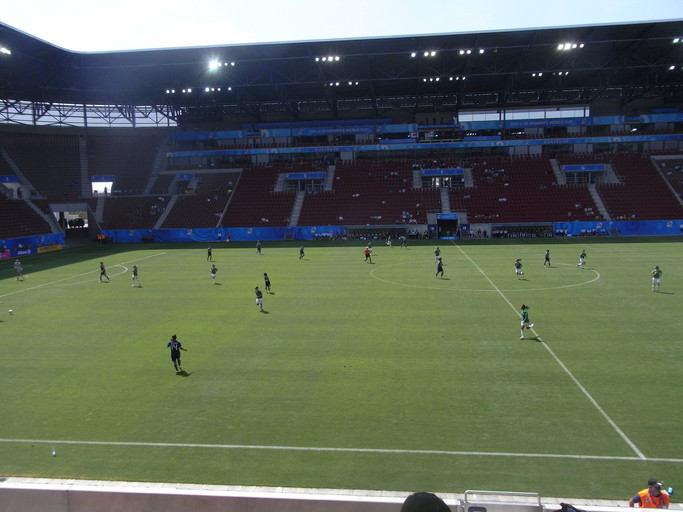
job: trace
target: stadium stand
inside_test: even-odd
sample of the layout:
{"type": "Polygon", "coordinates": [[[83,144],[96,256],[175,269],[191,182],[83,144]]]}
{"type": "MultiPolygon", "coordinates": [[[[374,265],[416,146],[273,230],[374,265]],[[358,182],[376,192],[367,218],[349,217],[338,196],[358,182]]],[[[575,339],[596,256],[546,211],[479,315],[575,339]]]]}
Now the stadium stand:
{"type": "Polygon", "coordinates": [[[670,190],[648,154],[632,153],[603,153],[599,154],[583,154],[563,155],[556,160],[563,165],[574,164],[610,164],[620,179],[620,183],[602,183],[597,185],[597,189],[613,220],[641,220],[674,219],[683,218],[683,206],[670,190]]]}
{"type": "Polygon", "coordinates": [[[455,210],[466,211],[471,222],[515,223],[520,222],[545,222],[575,220],[596,220],[598,208],[585,185],[557,185],[549,159],[544,156],[529,156],[525,157],[501,158],[478,157],[470,162],[475,186],[450,191],[451,208],[455,210]]]}
{"type": "Polygon", "coordinates": [[[6,199],[4,196],[0,195],[0,239],[4,239],[17,238],[32,235],[39,235],[51,232],[51,228],[45,221],[26,201],[6,199]]]}
{"type": "Polygon", "coordinates": [[[112,187],[111,195],[133,195],[142,194],[148,181],[156,153],[160,146],[161,136],[156,134],[144,134],[120,135],[116,134],[98,135],[88,135],[86,141],[88,160],[88,169],[91,177],[97,175],[111,175],[115,177],[112,187]]]}
{"type": "Polygon", "coordinates": [[[216,227],[219,223],[231,195],[229,184],[237,181],[238,173],[205,173],[196,175],[198,186],[192,193],[179,195],[176,202],[163,224],[162,228],[209,227],[216,227]]]}
{"type": "Polygon", "coordinates": [[[71,200],[81,196],[81,163],[79,151],[79,139],[78,135],[10,133],[5,132],[0,140],[0,144],[6,150],[10,157],[30,182],[34,189],[28,193],[32,196],[48,197],[58,200],[71,200]]]}
{"type": "Polygon", "coordinates": [[[299,220],[299,225],[376,225],[399,224],[425,224],[428,211],[440,211],[439,193],[437,189],[413,189],[413,169],[414,161],[389,159],[374,161],[342,162],[336,165],[332,191],[324,191],[306,196],[299,220]]]}
{"type": "MultiPolygon", "coordinates": [[[[255,226],[265,225],[270,226],[286,226],[289,222],[294,203],[296,192],[278,192],[274,191],[279,173],[291,170],[291,166],[273,164],[275,165],[256,165],[244,169],[237,182],[233,196],[222,220],[223,227],[255,226]]],[[[306,166],[296,166],[297,171],[305,172],[306,166]]]]}

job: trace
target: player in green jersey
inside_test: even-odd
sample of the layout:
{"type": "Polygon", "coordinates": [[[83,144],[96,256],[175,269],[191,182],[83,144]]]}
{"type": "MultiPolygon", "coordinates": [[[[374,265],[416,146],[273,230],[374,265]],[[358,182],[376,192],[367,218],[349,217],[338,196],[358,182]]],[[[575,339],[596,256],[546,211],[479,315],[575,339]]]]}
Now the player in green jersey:
{"type": "Polygon", "coordinates": [[[663,272],[659,267],[660,266],[655,266],[653,270],[651,271],[652,281],[652,291],[659,291],[661,280],[661,276],[663,272]]]}
{"type": "Polygon", "coordinates": [[[263,312],[263,294],[261,290],[260,291],[258,286],[256,286],[255,289],[256,300],[256,304],[259,308],[259,312],[263,312]]]}
{"type": "Polygon", "coordinates": [[[137,282],[138,287],[142,287],[140,280],[139,281],[138,269],[137,265],[133,265],[132,272],[132,277],[131,275],[132,282],[131,287],[134,287],[137,282]]]}
{"type": "Polygon", "coordinates": [[[524,274],[522,267],[521,259],[516,259],[514,263],[515,273],[518,279],[521,279],[524,274]]]}
{"type": "Polygon", "coordinates": [[[534,324],[530,322],[528,311],[529,307],[522,303],[520,312],[521,322],[521,335],[520,339],[525,339],[524,332],[525,329],[530,329],[534,327],[534,324]]]}
{"type": "Polygon", "coordinates": [[[210,269],[210,273],[213,286],[214,285],[216,284],[216,275],[218,270],[214,263],[211,267],[210,269]]]}
{"type": "Polygon", "coordinates": [[[583,249],[579,256],[579,262],[577,265],[578,267],[583,268],[585,267],[586,261],[586,251],[584,250],[583,249]]]}

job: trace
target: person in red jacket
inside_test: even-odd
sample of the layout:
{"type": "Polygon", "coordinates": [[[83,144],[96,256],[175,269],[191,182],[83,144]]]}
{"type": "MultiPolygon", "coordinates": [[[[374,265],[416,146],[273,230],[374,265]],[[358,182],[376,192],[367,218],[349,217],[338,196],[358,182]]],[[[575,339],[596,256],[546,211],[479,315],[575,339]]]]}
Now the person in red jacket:
{"type": "Polygon", "coordinates": [[[629,500],[629,507],[634,507],[635,503],[638,503],[641,508],[653,508],[668,509],[670,500],[669,494],[661,489],[662,483],[656,479],[652,478],[648,480],[648,487],[640,491],[631,498],[629,500]]]}

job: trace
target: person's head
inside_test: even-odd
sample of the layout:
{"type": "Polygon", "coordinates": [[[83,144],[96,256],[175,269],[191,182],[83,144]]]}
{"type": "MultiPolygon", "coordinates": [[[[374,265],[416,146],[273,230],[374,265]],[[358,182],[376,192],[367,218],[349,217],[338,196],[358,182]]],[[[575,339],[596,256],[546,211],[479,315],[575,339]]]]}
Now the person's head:
{"type": "Polygon", "coordinates": [[[175,334],[171,336],[172,341],[173,340],[176,340],[177,339],[177,335],[175,334]]]}
{"type": "Polygon", "coordinates": [[[267,276],[267,272],[266,274],[265,271],[263,275],[266,276],[267,276]]]}
{"type": "Polygon", "coordinates": [[[524,304],[521,305],[521,310],[527,310],[528,308],[529,307],[524,304]]]}
{"type": "Polygon", "coordinates": [[[658,271],[659,267],[658,265],[654,267],[656,268],[654,269],[657,269],[658,271]]]}
{"type": "Polygon", "coordinates": [[[648,487],[652,495],[657,496],[661,493],[662,482],[655,478],[650,478],[648,481],[648,487]]]}
{"type": "Polygon", "coordinates": [[[260,288],[257,286],[256,285],[255,290],[258,290],[260,288]]]}
{"type": "Polygon", "coordinates": [[[440,498],[433,493],[425,492],[417,492],[407,497],[401,508],[401,512],[451,512],[447,504],[440,498]]]}

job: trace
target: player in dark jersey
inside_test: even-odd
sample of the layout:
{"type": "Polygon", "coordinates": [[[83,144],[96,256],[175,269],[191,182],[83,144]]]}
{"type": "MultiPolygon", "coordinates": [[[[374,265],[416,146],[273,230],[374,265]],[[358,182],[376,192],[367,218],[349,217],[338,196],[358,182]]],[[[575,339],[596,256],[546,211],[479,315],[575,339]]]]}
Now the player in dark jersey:
{"type": "Polygon", "coordinates": [[[101,261],[99,266],[100,274],[99,281],[103,283],[103,278],[106,278],[106,282],[110,282],[110,280],[108,276],[104,265],[101,261]]]}
{"type": "Polygon", "coordinates": [[[301,245],[299,251],[299,259],[303,259],[305,255],[304,247],[305,246],[301,245]]]}
{"type": "Polygon", "coordinates": [[[258,255],[262,254],[262,250],[260,241],[257,241],[256,247],[256,251],[258,255]]]}
{"type": "Polygon", "coordinates": [[[270,294],[271,292],[271,284],[270,279],[267,273],[265,273],[263,274],[264,278],[264,286],[266,293],[270,294]]]}
{"type": "Polygon", "coordinates": [[[183,347],[181,342],[177,339],[177,335],[173,334],[171,338],[167,345],[171,351],[171,359],[177,374],[183,371],[181,365],[181,359],[180,350],[187,351],[187,349],[183,347]]]}
{"type": "Polygon", "coordinates": [[[435,277],[438,277],[443,278],[443,274],[444,272],[443,267],[443,263],[441,257],[437,257],[437,265],[435,277]]]}
{"type": "Polygon", "coordinates": [[[209,245],[207,249],[207,261],[213,261],[212,258],[212,247],[209,245]]]}

